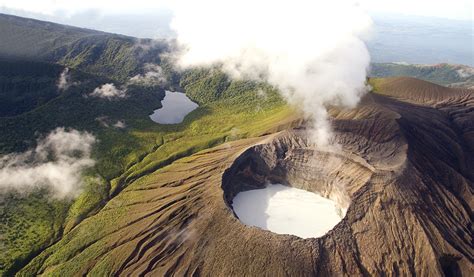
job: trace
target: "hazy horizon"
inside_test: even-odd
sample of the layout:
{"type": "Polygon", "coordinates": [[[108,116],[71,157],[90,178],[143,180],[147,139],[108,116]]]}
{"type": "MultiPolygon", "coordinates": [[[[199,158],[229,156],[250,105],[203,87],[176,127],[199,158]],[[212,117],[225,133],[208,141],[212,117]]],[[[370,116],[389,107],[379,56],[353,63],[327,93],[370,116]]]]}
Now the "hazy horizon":
{"type": "MultiPolygon", "coordinates": [[[[434,17],[407,15],[388,13],[370,13],[374,22],[370,36],[366,40],[373,62],[404,62],[416,64],[427,64],[450,63],[474,66],[474,56],[472,52],[474,45],[473,21],[434,17]]],[[[151,11],[139,15],[129,14],[102,14],[97,10],[91,10],[66,16],[44,14],[8,8],[0,6],[0,13],[18,16],[96,30],[141,38],[149,38],[154,39],[175,37],[174,31],[170,28],[170,23],[173,17],[172,11],[164,8],[156,11],[151,11]]]]}

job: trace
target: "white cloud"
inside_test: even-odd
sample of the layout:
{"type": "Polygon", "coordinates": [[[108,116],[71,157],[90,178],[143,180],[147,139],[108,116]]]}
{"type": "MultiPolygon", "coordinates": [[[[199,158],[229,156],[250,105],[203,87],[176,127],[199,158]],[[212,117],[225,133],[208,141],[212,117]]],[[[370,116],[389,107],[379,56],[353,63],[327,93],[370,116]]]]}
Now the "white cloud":
{"type": "Polygon", "coordinates": [[[95,88],[93,92],[89,94],[89,96],[94,97],[102,98],[106,99],[111,100],[119,98],[124,98],[128,95],[126,95],[126,90],[118,89],[117,89],[113,83],[108,83],[96,88],[95,88]]]}
{"type": "Polygon", "coordinates": [[[163,72],[163,70],[159,65],[150,63],[148,63],[144,65],[145,74],[139,74],[131,78],[130,77],[129,83],[134,84],[155,85],[164,85],[168,82],[163,72]]]}
{"type": "Polygon", "coordinates": [[[69,68],[66,67],[61,73],[59,79],[57,83],[57,86],[59,90],[67,90],[67,87],[68,89],[70,85],[70,81],[69,68]]]}
{"type": "Polygon", "coordinates": [[[5,190],[15,190],[19,192],[27,192],[36,187],[49,187],[55,196],[60,198],[76,196],[82,187],[82,174],[84,170],[93,166],[95,162],[90,156],[95,139],[90,133],[73,130],[66,130],[63,128],[57,128],[44,138],[38,141],[37,146],[33,149],[23,153],[17,153],[6,155],[0,158],[0,191],[5,190]]]}
{"type": "Polygon", "coordinates": [[[468,67],[465,67],[461,68],[456,71],[459,76],[459,77],[467,79],[468,78],[474,77],[474,68],[468,67]]]}
{"type": "Polygon", "coordinates": [[[244,0],[238,1],[223,1],[203,0],[197,2],[177,1],[173,9],[175,16],[172,25],[177,34],[177,41],[185,50],[179,58],[179,63],[182,67],[203,66],[220,63],[225,71],[235,78],[248,78],[266,81],[279,88],[283,95],[289,102],[302,108],[314,121],[316,143],[323,145],[327,144],[330,138],[330,130],[325,105],[334,104],[351,107],[357,104],[361,95],[365,92],[366,71],[370,61],[369,53],[361,38],[366,35],[371,25],[371,20],[363,11],[349,1],[340,0],[323,2],[298,0],[278,1],[263,0],[259,1],[244,0]]]}
{"type": "Polygon", "coordinates": [[[111,126],[109,125],[108,121],[108,117],[106,116],[101,116],[94,119],[99,122],[102,126],[107,128],[111,126]]]}
{"type": "Polygon", "coordinates": [[[122,129],[126,127],[126,125],[124,121],[122,120],[118,120],[113,126],[116,128],[122,129]]]}
{"type": "Polygon", "coordinates": [[[98,122],[99,122],[100,125],[106,128],[114,127],[115,128],[121,129],[126,128],[126,124],[124,120],[117,120],[114,124],[113,121],[107,116],[100,116],[94,119],[98,122]]]}

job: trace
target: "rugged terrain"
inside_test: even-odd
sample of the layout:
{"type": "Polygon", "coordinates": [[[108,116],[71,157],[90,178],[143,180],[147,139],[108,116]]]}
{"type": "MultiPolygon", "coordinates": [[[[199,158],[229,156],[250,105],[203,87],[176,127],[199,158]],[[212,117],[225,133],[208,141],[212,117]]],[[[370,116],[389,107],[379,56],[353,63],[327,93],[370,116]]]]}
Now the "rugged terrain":
{"type": "Polygon", "coordinates": [[[254,276],[373,275],[469,276],[473,269],[474,255],[472,241],[474,118],[474,95],[472,91],[445,88],[415,79],[397,78],[393,79],[374,80],[375,93],[368,94],[359,106],[352,110],[330,109],[337,140],[341,147],[328,151],[312,146],[305,138],[305,123],[296,116],[278,124],[266,135],[230,142],[177,161],[135,181],[110,201],[101,211],[82,222],[63,236],[61,240],[41,253],[20,271],[20,275],[41,274],[63,275],[69,273],[97,275],[121,274],[128,275],[160,275],[164,274],[216,276],[254,276]],[[342,207],[349,207],[346,216],[335,228],[321,238],[302,239],[289,235],[279,235],[240,223],[232,211],[232,197],[239,191],[262,186],[266,181],[279,181],[289,185],[320,193],[339,202],[342,207]]]}
{"type": "Polygon", "coordinates": [[[160,53],[167,50],[169,45],[163,40],[140,39],[132,37],[63,25],[31,19],[8,15],[0,13],[0,34],[2,38],[0,42],[0,57],[17,58],[56,63],[66,66],[77,68],[90,73],[111,78],[116,80],[123,81],[141,72],[143,63],[161,63],[160,53]]]}
{"type": "Polygon", "coordinates": [[[101,210],[105,204],[133,181],[181,158],[228,141],[260,134],[292,113],[276,91],[267,85],[241,81],[232,81],[218,70],[210,69],[194,69],[176,74],[159,55],[164,50],[162,41],[149,41],[45,22],[0,14],[0,38],[0,59],[0,155],[14,155],[33,149],[38,139],[47,135],[58,127],[90,132],[97,138],[92,155],[96,163],[94,167],[83,173],[84,181],[79,195],[75,198],[57,199],[51,196],[47,187],[24,192],[13,190],[0,193],[0,276],[12,276],[40,252],[53,244],[78,223],[101,210]],[[182,123],[170,125],[157,124],[147,117],[160,106],[166,89],[185,91],[192,100],[199,103],[200,107],[188,115],[182,123]],[[96,88],[110,83],[119,89],[126,89],[126,97],[113,99],[88,97],[96,88]],[[58,87],[59,78],[68,66],[69,86],[63,90],[58,87]],[[130,82],[139,74],[143,77],[149,73],[158,78],[141,82],[130,82]],[[117,127],[116,122],[124,123],[117,127]],[[62,51],[54,52],[59,47],[62,51]]]}
{"type": "Polygon", "coordinates": [[[466,65],[446,64],[447,63],[431,65],[399,63],[373,63],[371,66],[371,70],[370,75],[374,77],[413,77],[424,80],[444,86],[453,87],[473,89],[474,87],[474,68],[466,65]]]}
{"type": "Polygon", "coordinates": [[[319,149],[307,141],[306,132],[309,125],[295,109],[289,107],[274,88],[262,83],[232,80],[216,68],[197,68],[177,73],[160,54],[170,49],[168,44],[5,15],[0,15],[0,130],[0,155],[21,152],[34,147],[37,139],[59,126],[90,132],[98,139],[92,154],[97,164],[83,175],[87,181],[76,199],[53,199],[45,188],[25,193],[10,192],[0,195],[0,275],[89,275],[99,276],[115,274],[142,275],[164,274],[189,275],[372,275],[469,275],[473,270],[472,219],[474,168],[474,103],[472,90],[448,88],[440,85],[460,86],[459,82],[470,82],[470,77],[462,77],[456,66],[402,68],[383,65],[373,72],[375,76],[411,75],[435,82],[439,85],[411,78],[372,78],[370,82],[375,91],[366,95],[358,107],[351,110],[329,108],[338,148],[319,149]],[[304,240],[290,235],[280,235],[241,224],[232,211],[232,197],[240,191],[263,186],[269,180],[320,193],[336,201],[342,209],[348,209],[343,221],[322,238],[304,240]],[[159,106],[165,89],[181,89],[200,106],[179,124],[161,125],[149,120],[148,115],[159,106]],[[128,97],[112,100],[87,97],[97,86],[111,82],[118,88],[127,88],[128,97]],[[167,82],[158,84],[130,84],[130,78],[147,72],[147,62],[159,68],[167,82]],[[64,90],[57,89],[58,80],[65,67],[69,68],[71,86],[64,90]],[[113,126],[118,121],[125,123],[121,128],[113,126]]]}

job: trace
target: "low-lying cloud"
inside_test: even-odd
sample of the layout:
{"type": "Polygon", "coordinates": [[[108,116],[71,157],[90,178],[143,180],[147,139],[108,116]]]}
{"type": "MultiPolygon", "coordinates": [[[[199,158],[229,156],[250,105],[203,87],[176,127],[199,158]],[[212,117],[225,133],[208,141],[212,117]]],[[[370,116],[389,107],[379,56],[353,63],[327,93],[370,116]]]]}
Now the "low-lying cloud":
{"type": "Polygon", "coordinates": [[[119,129],[123,129],[127,127],[125,120],[118,120],[114,123],[113,124],[113,120],[107,116],[100,116],[94,119],[103,127],[108,128],[110,128],[111,127],[119,129]]]}
{"type": "Polygon", "coordinates": [[[327,119],[326,105],[335,105],[352,107],[357,104],[362,94],[366,92],[366,75],[370,60],[369,53],[362,39],[371,25],[371,19],[351,1],[340,0],[330,1],[310,1],[300,0],[272,1],[268,0],[256,1],[247,0],[223,1],[204,0],[200,1],[176,1],[173,8],[174,16],[171,26],[177,34],[177,41],[183,52],[178,56],[178,65],[184,68],[198,66],[221,65],[223,70],[234,78],[245,78],[268,82],[279,89],[288,102],[301,108],[312,121],[314,125],[313,137],[319,145],[328,145],[331,137],[331,129],[327,119]]]}
{"type": "Polygon", "coordinates": [[[122,98],[124,98],[127,96],[126,91],[126,89],[117,89],[113,83],[108,83],[96,88],[95,88],[93,92],[88,95],[91,97],[96,97],[111,100],[122,98]]]}
{"type": "Polygon", "coordinates": [[[126,128],[126,125],[124,121],[122,120],[118,120],[117,122],[113,124],[113,127],[120,129],[122,129],[126,128]]]}
{"type": "Polygon", "coordinates": [[[61,73],[57,83],[57,86],[59,90],[66,90],[69,88],[70,84],[70,79],[69,68],[66,67],[61,73]]]}
{"type": "Polygon", "coordinates": [[[163,70],[159,65],[151,63],[148,63],[144,65],[144,67],[145,73],[136,75],[134,77],[130,78],[129,83],[132,84],[138,84],[151,86],[152,85],[158,85],[162,86],[166,85],[167,81],[166,77],[163,72],[163,70]]]}
{"type": "Polygon", "coordinates": [[[87,132],[81,132],[73,129],[69,130],[62,128],[57,128],[45,137],[38,140],[37,146],[33,149],[22,153],[14,153],[0,157],[0,191],[11,190],[24,193],[29,193],[33,188],[44,187],[49,188],[54,196],[59,198],[72,197],[76,196],[82,187],[82,173],[88,168],[92,167],[95,163],[91,156],[92,147],[96,140],[94,136],[87,132]]]}
{"type": "Polygon", "coordinates": [[[461,68],[456,71],[459,76],[459,77],[464,78],[470,78],[474,77],[474,68],[468,67],[467,66],[462,68],[461,68]]]}

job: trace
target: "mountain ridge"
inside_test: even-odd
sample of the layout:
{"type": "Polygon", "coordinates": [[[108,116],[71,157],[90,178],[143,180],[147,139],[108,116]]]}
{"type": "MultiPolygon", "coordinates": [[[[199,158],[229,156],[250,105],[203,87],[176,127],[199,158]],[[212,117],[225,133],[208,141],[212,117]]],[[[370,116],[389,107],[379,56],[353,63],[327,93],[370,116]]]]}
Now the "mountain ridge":
{"type": "MultiPolygon", "coordinates": [[[[95,167],[84,173],[85,183],[79,196],[70,200],[52,200],[47,188],[25,193],[8,192],[0,198],[0,274],[25,276],[43,274],[60,275],[167,274],[210,275],[217,272],[223,275],[286,274],[383,275],[467,274],[473,267],[473,255],[468,239],[472,234],[469,216],[473,205],[472,192],[474,156],[473,90],[449,88],[413,78],[371,78],[367,81],[373,88],[355,109],[329,108],[331,123],[345,153],[333,156],[319,151],[305,139],[306,121],[301,113],[286,104],[274,87],[256,82],[233,80],[217,68],[200,68],[175,73],[170,62],[160,56],[170,45],[146,41],[141,51],[140,41],[111,34],[68,36],[54,30],[42,33],[41,42],[47,50],[33,60],[21,54],[11,61],[18,71],[0,70],[0,93],[14,103],[41,96],[41,78],[53,99],[31,103],[12,117],[0,117],[0,154],[13,154],[34,148],[36,139],[60,126],[89,132],[98,138],[91,155],[96,161],[95,167]],[[345,182],[353,203],[346,218],[323,238],[303,242],[291,236],[282,236],[240,224],[232,210],[232,195],[245,189],[261,187],[264,178],[318,192],[327,197],[334,189],[334,182],[345,182]],[[163,125],[152,122],[147,116],[161,105],[165,89],[180,88],[200,106],[179,124],[163,125]],[[167,84],[130,84],[130,78],[147,72],[146,62],[162,68],[167,84]],[[107,83],[127,90],[127,97],[112,100],[90,97],[93,90],[107,83]],[[58,94],[55,80],[66,67],[70,67],[72,86],[58,94]],[[311,170],[301,171],[313,151],[323,161],[311,170]],[[22,85],[29,79],[32,87],[24,88],[10,84],[16,77],[22,85]],[[31,63],[38,71],[21,70],[23,63],[31,63]],[[342,169],[327,161],[342,158],[342,169]],[[277,254],[268,256],[268,248],[277,254]],[[414,231],[415,239],[406,230],[414,231]]],[[[34,27],[18,32],[0,16],[0,36],[6,33],[14,42],[29,48],[27,35],[36,32],[34,27]]],[[[444,74],[424,75],[442,82],[459,81],[447,77],[459,70],[446,66],[444,74]]],[[[14,47],[0,40],[0,53],[8,53],[14,47]]]]}
{"type": "Polygon", "coordinates": [[[441,64],[428,65],[420,64],[396,63],[371,63],[371,72],[368,74],[373,77],[401,77],[406,76],[413,77],[445,86],[472,89],[474,88],[474,68],[466,65],[441,63],[441,64]]]}

